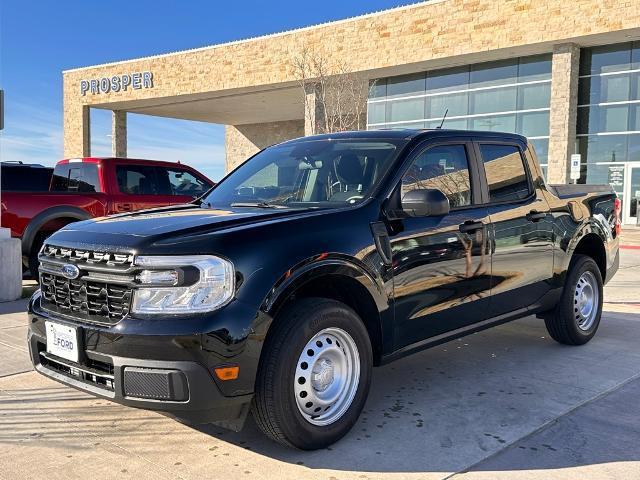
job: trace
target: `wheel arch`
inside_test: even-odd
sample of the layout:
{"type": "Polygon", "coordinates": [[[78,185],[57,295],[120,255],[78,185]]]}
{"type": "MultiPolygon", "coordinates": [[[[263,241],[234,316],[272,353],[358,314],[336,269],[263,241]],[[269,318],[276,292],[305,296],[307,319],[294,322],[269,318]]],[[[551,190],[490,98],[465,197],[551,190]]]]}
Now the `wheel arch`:
{"type": "Polygon", "coordinates": [[[344,303],[354,310],[362,320],[369,334],[374,356],[374,364],[379,364],[385,349],[384,342],[387,338],[384,327],[384,318],[390,310],[389,300],[381,283],[363,267],[351,261],[340,258],[335,258],[315,262],[304,266],[294,273],[288,272],[265,300],[261,308],[277,322],[277,315],[284,306],[299,298],[316,297],[329,298],[344,303]]]}
{"type": "Polygon", "coordinates": [[[569,256],[567,268],[576,255],[586,255],[593,259],[596,263],[601,274],[603,281],[606,277],[607,269],[607,256],[604,242],[600,235],[591,230],[590,230],[581,237],[577,242],[575,246],[572,250],[569,256]]]}
{"type": "Polygon", "coordinates": [[[66,219],[71,219],[68,223],[90,219],[92,216],[86,211],[78,207],[66,206],[57,206],[46,209],[34,216],[25,229],[22,238],[22,251],[24,255],[29,255],[32,246],[38,234],[47,223],[55,220],[66,219]]]}

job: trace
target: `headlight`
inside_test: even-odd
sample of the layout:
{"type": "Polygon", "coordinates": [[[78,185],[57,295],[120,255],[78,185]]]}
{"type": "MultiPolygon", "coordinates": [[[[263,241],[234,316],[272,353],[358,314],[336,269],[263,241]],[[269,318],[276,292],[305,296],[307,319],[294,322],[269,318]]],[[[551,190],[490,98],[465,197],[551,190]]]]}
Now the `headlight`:
{"type": "Polygon", "coordinates": [[[235,288],[235,273],[233,265],[229,261],[213,256],[196,255],[192,256],[141,256],[136,258],[135,264],[146,268],[137,277],[140,287],[134,290],[132,312],[146,314],[160,314],[199,313],[213,310],[225,304],[233,297],[235,288]],[[184,275],[182,271],[188,267],[195,267],[197,275],[184,275]],[[185,283],[185,276],[197,277],[191,279],[188,285],[176,285],[180,282],[185,283]]]}

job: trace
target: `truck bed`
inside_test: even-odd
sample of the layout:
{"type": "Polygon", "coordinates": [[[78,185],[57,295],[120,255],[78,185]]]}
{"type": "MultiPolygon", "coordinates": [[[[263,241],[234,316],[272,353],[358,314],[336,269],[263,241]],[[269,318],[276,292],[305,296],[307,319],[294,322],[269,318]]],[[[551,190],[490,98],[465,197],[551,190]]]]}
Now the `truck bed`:
{"type": "Polygon", "coordinates": [[[548,190],[557,197],[562,199],[582,197],[586,196],[587,194],[598,193],[606,194],[616,193],[611,186],[607,184],[599,185],[575,184],[558,184],[556,185],[547,185],[548,190]]]}

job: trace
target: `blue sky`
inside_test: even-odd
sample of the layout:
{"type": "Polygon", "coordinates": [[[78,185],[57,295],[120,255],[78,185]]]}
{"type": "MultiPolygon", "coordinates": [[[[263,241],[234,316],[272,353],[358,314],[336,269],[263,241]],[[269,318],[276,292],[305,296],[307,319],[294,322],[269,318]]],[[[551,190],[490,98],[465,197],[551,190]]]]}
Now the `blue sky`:
{"type": "MultiPolygon", "coordinates": [[[[313,2],[294,0],[265,2],[253,1],[219,2],[215,1],[139,0],[98,2],[86,0],[0,0],[0,83],[5,92],[5,128],[0,134],[0,157],[4,160],[17,160],[53,165],[62,155],[62,71],[67,69],[198,47],[301,27],[384,9],[411,2],[398,0],[374,0],[360,1],[328,0],[313,2]]],[[[138,115],[129,115],[129,156],[183,161],[200,169],[214,179],[220,179],[224,170],[224,128],[220,125],[167,119],[138,115]]],[[[92,155],[110,155],[110,113],[92,110],[92,155]]]]}

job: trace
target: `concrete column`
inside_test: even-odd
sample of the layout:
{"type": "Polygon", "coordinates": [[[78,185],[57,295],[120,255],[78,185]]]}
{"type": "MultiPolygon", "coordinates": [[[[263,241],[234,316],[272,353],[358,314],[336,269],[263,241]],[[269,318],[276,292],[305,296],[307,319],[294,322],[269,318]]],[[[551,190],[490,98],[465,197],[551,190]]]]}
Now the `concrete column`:
{"type": "Polygon", "coordinates": [[[318,84],[308,84],[305,89],[305,97],[304,101],[305,113],[304,135],[307,136],[316,134],[325,133],[325,111],[323,103],[319,99],[320,92],[318,84]]]}
{"type": "Polygon", "coordinates": [[[90,107],[78,104],[74,104],[69,107],[65,101],[64,110],[64,150],[63,154],[65,158],[72,158],[87,157],[91,155],[90,116],[90,107]]]}
{"type": "Polygon", "coordinates": [[[274,144],[287,140],[303,136],[305,132],[305,124],[304,120],[292,120],[286,121],[253,124],[237,125],[227,125],[225,128],[225,171],[228,172],[262,149],[274,144]]]}
{"type": "Polygon", "coordinates": [[[127,157],[127,111],[112,111],[112,154],[114,157],[125,158],[127,157]]]}
{"type": "Polygon", "coordinates": [[[570,155],[575,153],[575,147],[577,116],[579,67],[580,47],[575,44],[560,44],[553,47],[551,96],[550,105],[550,132],[547,182],[552,183],[567,183],[568,177],[570,155]]]}
{"type": "Polygon", "coordinates": [[[0,227],[0,302],[12,301],[20,298],[22,291],[22,268],[21,243],[19,239],[11,237],[10,229],[0,227]]]}

